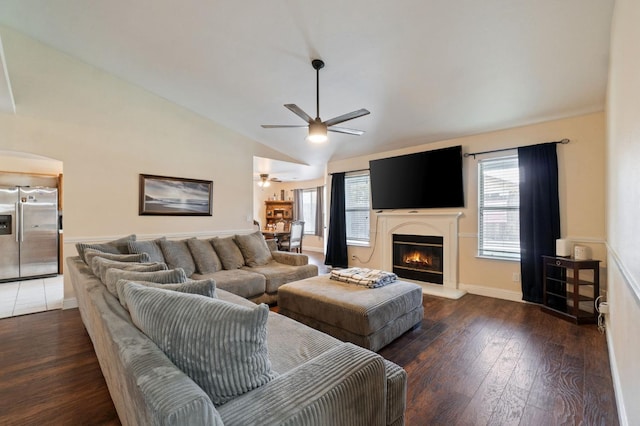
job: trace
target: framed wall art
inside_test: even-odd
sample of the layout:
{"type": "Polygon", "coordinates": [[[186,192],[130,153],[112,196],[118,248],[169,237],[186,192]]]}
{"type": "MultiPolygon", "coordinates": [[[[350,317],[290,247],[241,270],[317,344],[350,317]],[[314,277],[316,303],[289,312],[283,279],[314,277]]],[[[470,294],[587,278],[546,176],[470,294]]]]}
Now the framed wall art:
{"type": "Polygon", "coordinates": [[[152,175],[140,174],[139,185],[139,215],[197,216],[212,216],[212,181],[152,175]]]}

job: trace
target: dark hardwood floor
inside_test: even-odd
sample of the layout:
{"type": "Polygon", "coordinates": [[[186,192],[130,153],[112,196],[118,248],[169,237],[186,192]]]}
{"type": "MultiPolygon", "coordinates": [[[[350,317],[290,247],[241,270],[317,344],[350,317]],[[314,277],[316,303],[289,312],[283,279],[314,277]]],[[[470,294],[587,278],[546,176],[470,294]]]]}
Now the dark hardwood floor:
{"type": "Polygon", "coordinates": [[[120,425],[90,340],[84,328],[77,309],[64,311],[60,310],[15,317],[0,320],[0,425],[120,425]]]}
{"type": "MultiPolygon", "coordinates": [[[[605,337],[592,325],[577,326],[542,312],[535,306],[472,295],[467,295],[456,301],[432,297],[424,297],[425,317],[420,328],[409,332],[381,350],[380,354],[404,367],[408,374],[406,425],[618,425],[605,337]]],[[[119,423],[90,341],[80,319],[79,312],[74,310],[52,311],[0,320],[0,425],[95,425],[119,423]]],[[[322,254],[308,252],[312,262],[322,266],[322,254]]]]}
{"type": "Polygon", "coordinates": [[[382,350],[380,354],[404,367],[408,374],[407,425],[617,425],[618,421],[605,337],[594,325],[578,326],[544,313],[536,306],[473,295],[467,295],[456,301],[424,296],[425,317],[421,328],[407,333],[382,350]]]}

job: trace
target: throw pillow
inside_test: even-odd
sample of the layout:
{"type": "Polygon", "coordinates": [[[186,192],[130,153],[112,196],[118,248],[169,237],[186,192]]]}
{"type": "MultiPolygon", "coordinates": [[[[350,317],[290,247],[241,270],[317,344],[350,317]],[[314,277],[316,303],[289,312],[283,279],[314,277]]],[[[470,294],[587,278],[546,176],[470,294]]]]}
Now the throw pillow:
{"type": "Polygon", "coordinates": [[[162,241],[166,239],[166,237],[162,237],[156,240],[148,241],[133,241],[128,244],[128,248],[130,253],[147,253],[149,256],[149,260],[153,262],[165,262],[165,260],[159,244],[161,240],[162,241]]]}
{"type": "Polygon", "coordinates": [[[170,240],[161,240],[159,243],[161,249],[165,260],[170,269],[180,268],[184,269],[187,276],[191,276],[195,271],[196,267],[187,244],[187,240],[176,241],[170,240]]]}
{"type": "Polygon", "coordinates": [[[116,254],[106,253],[98,250],[92,249],[85,249],[84,254],[87,265],[92,266],[92,260],[96,257],[123,262],[133,262],[140,263],[149,262],[149,257],[146,253],[136,254],[116,254]]]}
{"type": "Polygon", "coordinates": [[[116,254],[128,254],[128,242],[137,240],[135,234],[130,235],[113,241],[98,244],[76,243],[76,249],[81,259],[86,263],[84,252],[87,249],[96,249],[107,253],[116,254]]]}
{"type": "Polygon", "coordinates": [[[272,261],[273,258],[262,233],[258,231],[253,233],[245,235],[236,235],[235,238],[236,243],[240,250],[244,258],[246,265],[252,267],[265,265],[272,261]]]}
{"type": "Polygon", "coordinates": [[[116,284],[118,280],[123,279],[131,281],[143,281],[159,283],[184,283],[188,281],[183,269],[177,268],[179,269],[152,271],[135,271],[112,269],[107,270],[105,278],[105,284],[110,293],[117,297],[117,291],[116,284]]]}
{"type": "MultiPolygon", "coordinates": [[[[135,281],[135,283],[149,287],[151,287],[191,294],[196,294],[212,298],[217,298],[216,287],[215,281],[212,279],[206,279],[204,280],[190,280],[185,283],[170,283],[164,284],[141,281],[135,281]]],[[[123,297],[124,285],[128,282],[134,282],[122,279],[117,281],[116,286],[118,299],[123,307],[128,310],[125,298],[123,297]]]]}
{"type": "Polygon", "coordinates": [[[275,377],[268,354],[267,341],[267,320],[269,312],[268,306],[264,304],[248,307],[242,306],[216,299],[146,287],[133,283],[125,283],[123,292],[133,323],[161,348],[173,363],[199,385],[210,397],[215,406],[219,406],[238,396],[265,384],[275,377]]]}
{"type": "Polygon", "coordinates": [[[217,237],[210,240],[225,270],[232,270],[241,268],[245,263],[242,253],[235,242],[234,237],[218,238],[217,237]]]}
{"type": "Polygon", "coordinates": [[[198,273],[203,274],[207,274],[216,272],[222,269],[222,264],[210,241],[198,239],[188,239],[187,244],[192,255],[198,273]]]}

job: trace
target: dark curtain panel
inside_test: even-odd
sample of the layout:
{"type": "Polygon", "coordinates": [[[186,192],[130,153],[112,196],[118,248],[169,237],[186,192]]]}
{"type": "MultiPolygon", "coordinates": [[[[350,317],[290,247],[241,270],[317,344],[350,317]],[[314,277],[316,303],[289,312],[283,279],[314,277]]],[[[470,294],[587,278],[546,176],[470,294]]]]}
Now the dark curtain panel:
{"type": "Polygon", "coordinates": [[[323,221],[324,213],[324,186],[319,186],[316,188],[317,194],[316,203],[315,222],[316,224],[315,235],[319,237],[323,237],[324,233],[324,219],[323,221]]]}
{"type": "Polygon", "coordinates": [[[329,224],[326,255],[324,264],[336,267],[348,267],[348,256],[347,251],[346,228],[345,197],[345,172],[340,173],[335,173],[332,175],[331,198],[329,224]]]}
{"type": "Polygon", "coordinates": [[[560,220],[558,186],[558,169],[556,147],[555,142],[518,148],[518,154],[520,181],[520,236],[521,258],[521,281],[524,301],[542,303],[543,283],[542,255],[555,256],[555,240],[560,238],[560,220]]]}

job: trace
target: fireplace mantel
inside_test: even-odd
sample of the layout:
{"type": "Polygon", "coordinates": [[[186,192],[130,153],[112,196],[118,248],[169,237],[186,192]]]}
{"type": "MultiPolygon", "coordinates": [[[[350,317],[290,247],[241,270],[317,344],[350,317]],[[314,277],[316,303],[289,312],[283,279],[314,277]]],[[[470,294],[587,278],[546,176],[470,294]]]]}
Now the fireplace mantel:
{"type": "Polygon", "coordinates": [[[393,234],[430,235],[443,237],[443,285],[414,281],[422,286],[423,293],[456,299],[467,293],[458,288],[458,221],[463,212],[418,212],[378,212],[378,235],[380,239],[382,258],[382,270],[392,270],[393,260],[392,245],[392,238],[393,234]]]}

